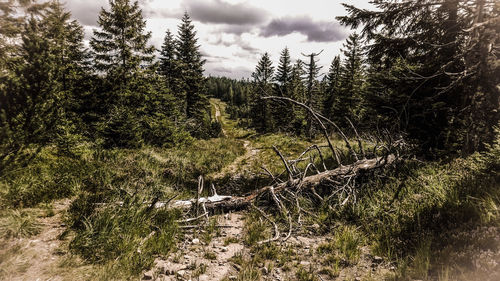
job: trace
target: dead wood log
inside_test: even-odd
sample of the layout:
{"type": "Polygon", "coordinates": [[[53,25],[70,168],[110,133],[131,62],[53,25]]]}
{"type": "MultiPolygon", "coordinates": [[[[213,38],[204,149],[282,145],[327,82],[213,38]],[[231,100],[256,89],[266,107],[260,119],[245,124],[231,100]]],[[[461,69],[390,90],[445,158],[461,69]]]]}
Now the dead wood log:
{"type": "MultiPolygon", "coordinates": [[[[366,171],[377,169],[395,162],[396,158],[393,154],[383,157],[378,157],[371,159],[367,159],[359,160],[352,164],[342,166],[332,170],[329,170],[301,178],[294,179],[288,182],[279,183],[272,185],[263,187],[253,192],[246,196],[228,196],[216,195],[208,197],[202,197],[198,199],[184,200],[179,200],[171,202],[168,207],[188,209],[193,207],[195,203],[204,203],[208,212],[212,212],[218,210],[225,212],[239,210],[248,208],[255,200],[255,199],[271,190],[276,194],[288,189],[297,189],[299,186],[302,191],[311,190],[320,185],[342,180],[345,177],[351,177],[366,171]]],[[[165,207],[163,203],[159,202],[155,204],[158,207],[165,207]]]]}

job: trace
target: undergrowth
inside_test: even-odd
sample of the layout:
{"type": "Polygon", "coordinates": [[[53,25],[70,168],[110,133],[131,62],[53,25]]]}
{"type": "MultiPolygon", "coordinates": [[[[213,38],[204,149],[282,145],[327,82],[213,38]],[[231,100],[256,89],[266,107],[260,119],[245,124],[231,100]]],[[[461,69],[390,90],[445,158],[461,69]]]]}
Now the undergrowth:
{"type": "MultiPolygon", "coordinates": [[[[423,279],[435,279],[439,276],[447,276],[456,278],[460,268],[470,264],[443,263],[444,256],[440,252],[448,245],[456,242],[448,237],[453,233],[474,229],[478,227],[492,225],[498,226],[500,222],[500,138],[487,152],[474,154],[464,159],[460,158],[447,163],[431,162],[407,161],[364,185],[360,192],[358,202],[333,210],[324,206],[318,210],[321,225],[326,229],[336,224],[341,223],[359,226],[360,231],[370,240],[375,254],[381,255],[397,262],[400,266],[393,278],[398,280],[423,279]]],[[[448,251],[446,255],[459,255],[458,252],[448,251]]],[[[461,243],[474,244],[478,241],[464,241],[461,243]]],[[[472,253],[464,253],[471,258],[472,253]]],[[[478,270],[476,267],[468,270],[478,270]]]]}

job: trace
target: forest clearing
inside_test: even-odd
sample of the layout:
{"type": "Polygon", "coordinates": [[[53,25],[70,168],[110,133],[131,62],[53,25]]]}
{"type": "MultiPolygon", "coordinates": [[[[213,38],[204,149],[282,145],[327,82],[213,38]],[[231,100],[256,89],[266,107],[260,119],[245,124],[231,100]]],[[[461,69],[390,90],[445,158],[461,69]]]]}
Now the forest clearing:
{"type": "Polygon", "coordinates": [[[327,280],[399,280],[403,281],[500,280],[500,2],[487,0],[357,1],[353,4],[330,4],[335,14],[329,15],[293,0],[281,13],[273,0],[261,7],[252,1],[212,0],[175,0],[168,6],[157,1],[105,0],[83,9],[79,0],[59,1],[6,0],[0,3],[0,280],[236,280],[241,281],[274,280],[320,281],[327,280]],[[161,21],[162,40],[153,32],[161,21]]]}

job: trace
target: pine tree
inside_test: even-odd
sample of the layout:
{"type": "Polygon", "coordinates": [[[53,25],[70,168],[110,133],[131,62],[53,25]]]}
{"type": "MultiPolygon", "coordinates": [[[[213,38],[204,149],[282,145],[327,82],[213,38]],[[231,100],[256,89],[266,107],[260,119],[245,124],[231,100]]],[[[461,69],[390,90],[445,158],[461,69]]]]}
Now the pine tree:
{"type": "Polygon", "coordinates": [[[176,55],[179,62],[179,74],[183,81],[183,87],[186,94],[185,105],[185,112],[187,117],[196,120],[197,123],[206,126],[208,105],[209,105],[206,95],[206,82],[203,76],[204,71],[203,66],[205,62],[202,58],[198,43],[197,44],[196,32],[189,16],[186,11],[178,28],[176,55]]]}
{"type": "MultiPolygon", "coordinates": [[[[303,55],[309,58],[309,62],[305,64],[306,68],[306,105],[316,110],[321,110],[321,97],[319,93],[319,84],[317,80],[321,67],[317,65],[318,60],[316,58],[322,51],[319,53],[312,53],[308,55],[303,55]]],[[[306,134],[308,138],[312,138],[314,133],[313,126],[313,117],[308,114],[306,118],[307,123],[306,126],[306,134]]]]}
{"type": "Polygon", "coordinates": [[[363,96],[364,73],[363,56],[363,48],[361,44],[361,38],[357,33],[353,33],[347,38],[342,50],[341,51],[345,57],[342,64],[341,89],[339,97],[339,104],[338,111],[334,113],[340,117],[339,122],[345,126],[349,125],[344,118],[347,117],[353,122],[357,123],[360,118],[361,103],[363,96]]]}
{"type": "Polygon", "coordinates": [[[273,130],[273,121],[269,105],[266,100],[261,99],[261,97],[270,95],[272,91],[273,75],[274,69],[268,53],[266,52],[261,58],[258,63],[255,70],[252,74],[253,82],[253,88],[250,108],[251,112],[252,126],[259,132],[267,132],[273,130]]]}
{"type": "Polygon", "coordinates": [[[323,111],[325,116],[333,120],[335,116],[334,113],[339,111],[338,108],[339,104],[338,101],[338,97],[341,91],[340,86],[342,71],[340,60],[340,56],[336,56],[333,60],[331,64],[327,75],[326,76],[325,102],[323,111]]]}
{"type": "Polygon", "coordinates": [[[91,39],[90,44],[94,57],[96,71],[106,73],[106,79],[119,90],[127,90],[131,83],[138,79],[143,69],[151,64],[154,58],[153,53],[155,49],[153,46],[148,46],[147,43],[151,36],[150,32],[144,33],[146,23],[139,8],[137,1],[133,3],[129,0],[109,0],[111,10],[107,11],[103,8],[99,14],[98,23],[102,30],[94,30],[94,35],[91,39]]]}
{"type": "MultiPolygon", "coordinates": [[[[275,79],[274,79],[277,83],[274,91],[277,96],[289,97],[290,99],[292,90],[291,86],[292,74],[292,68],[290,56],[288,48],[285,48],[281,53],[278,66],[276,72],[275,79]]],[[[293,109],[289,103],[283,102],[275,102],[272,107],[273,113],[273,118],[278,125],[279,123],[278,130],[290,131],[294,114],[293,109]]]]}

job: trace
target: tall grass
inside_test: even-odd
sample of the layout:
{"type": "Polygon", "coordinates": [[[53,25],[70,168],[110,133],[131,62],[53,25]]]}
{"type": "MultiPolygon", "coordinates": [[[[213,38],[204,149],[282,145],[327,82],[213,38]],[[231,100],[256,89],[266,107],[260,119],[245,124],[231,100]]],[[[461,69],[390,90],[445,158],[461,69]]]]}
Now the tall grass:
{"type": "MultiPolygon", "coordinates": [[[[440,275],[452,276],[452,267],[458,268],[465,265],[443,265],[440,261],[439,251],[452,242],[450,233],[465,231],[481,226],[496,225],[500,223],[500,139],[486,152],[474,154],[464,159],[460,158],[448,163],[409,161],[387,172],[384,176],[365,183],[359,195],[358,203],[335,210],[322,209],[320,216],[322,224],[336,224],[340,222],[357,225],[372,244],[375,254],[382,255],[399,262],[402,266],[397,279],[405,280],[409,278],[425,279],[440,275]],[[439,272],[443,267],[447,270],[446,274],[439,272]]],[[[469,244],[478,243],[471,240],[469,244]]]]}

